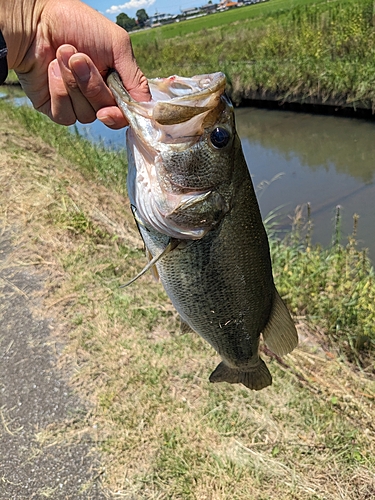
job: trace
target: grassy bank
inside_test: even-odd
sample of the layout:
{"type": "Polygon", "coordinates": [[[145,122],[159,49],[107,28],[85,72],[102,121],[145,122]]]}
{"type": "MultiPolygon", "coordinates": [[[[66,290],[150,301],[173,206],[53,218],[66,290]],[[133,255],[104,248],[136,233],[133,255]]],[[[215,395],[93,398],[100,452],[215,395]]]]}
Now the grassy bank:
{"type": "Polygon", "coordinates": [[[148,77],[165,76],[178,72],[185,76],[222,70],[227,75],[232,99],[238,104],[244,99],[265,96],[269,98],[303,101],[334,102],[348,105],[373,107],[375,102],[375,76],[373,62],[375,50],[375,34],[373,26],[373,0],[341,0],[313,2],[303,1],[271,0],[266,3],[239,9],[182,23],[180,27],[163,27],[132,35],[135,53],[140,66],[148,77]]]}
{"type": "MultiPolygon", "coordinates": [[[[18,226],[18,250],[13,257],[14,265],[26,266],[49,276],[49,287],[43,294],[43,306],[35,313],[53,315],[56,339],[65,346],[59,364],[72,375],[71,384],[91,403],[87,415],[37,430],[35,437],[41,445],[76,443],[91,435],[102,454],[104,484],[120,498],[221,500],[316,499],[371,499],[375,486],[375,452],[373,358],[370,340],[359,360],[356,350],[352,356],[367,369],[346,362],[348,339],[346,329],[337,330],[338,321],[325,315],[335,311],[343,317],[342,303],[352,292],[347,283],[356,284],[360,297],[354,310],[359,311],[362,303],[370,310],[374,295],[373,272],[366,257],[351,241],[348,248],[338,243],[339,226],[330,249],[313,248],[309,241],[309,221],[296,217],[294,230],[286,242],[271,238],[275,276],[282,293],[295,315],[301,341],[301,346],[281,362],[267,351],[263,355],[274,377],[274,385],[256,394],[241,387],[208,383],[208,376],[219,360],[211,348],[196,335],[181,333],[177,316],[160,285],[147,275],[125,290],[118,287],[143,267],[145,260],[125,196],[119,191],[118,177],[105,176],[97,163],[98,151],[60,127],[51,132],[53,125],[31,110],[13,110],[0,101],[0,143],[2,150],[0,174],[1,226],[18,226]],[[314,317],[314,326],[307,320],[306,313],[314,317]],[[362,270],[356,273],[356,262],[362,270]]],[[[368,337],[373,334],[364,314],[357,318],[357,327],[369,326],[368,337]]]]}
{"type": "Polygon", "coordinates": [[[10,119],[16,120],[23,124],[32,135],[42,137],[44,141],[54,148],[68,160],[79,165],[82,172],[108,186],[110,186],[120,192],[124,193],[126,189],[127,162],[125,150],[115,151],[108,148],[101,144],[95,144],[79,135],[78,130],[74,134],[66,127],[58,125],[46,119],[46,117],[28,106],[12,106],[9,102],[0,100],[0,106],[10,119]]]}

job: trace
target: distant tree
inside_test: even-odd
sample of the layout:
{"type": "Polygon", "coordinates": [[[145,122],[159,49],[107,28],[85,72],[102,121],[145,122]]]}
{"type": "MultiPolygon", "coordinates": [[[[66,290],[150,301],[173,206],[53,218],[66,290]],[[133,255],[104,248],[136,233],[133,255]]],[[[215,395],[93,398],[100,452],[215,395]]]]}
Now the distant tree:
{"type": "Polygon", "coordinates": [[[138,9],[136,13],[137,20],[140,27],[144,27],[144,26],[146,22],[149,18],[148,14],[146,13],[145,9],[138,9]]]}
{"type": "Polygon", "coordinates": [[[127,31],[131,31],[136,26],[136,22],[134,18],[130,18],[127,14],[123,13],[120,13],[116,18],[116,23],[127,31]]]}

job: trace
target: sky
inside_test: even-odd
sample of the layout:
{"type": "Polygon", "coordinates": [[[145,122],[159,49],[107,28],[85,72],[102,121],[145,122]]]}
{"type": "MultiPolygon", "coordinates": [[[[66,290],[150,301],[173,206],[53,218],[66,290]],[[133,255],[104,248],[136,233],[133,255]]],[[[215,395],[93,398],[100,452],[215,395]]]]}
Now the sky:
{"type": "Polygon", "coordinates": [[[150,17],[156,13],[175,14],[179,14],[181,10],[200,6],[208,3],[208,0],[82,0],[86,3],[106,16],[113,21],[116,21],[116,17],[119,13],[124,12],[130,17],[135,18],[137,10],[144,9],[150,17]]]}

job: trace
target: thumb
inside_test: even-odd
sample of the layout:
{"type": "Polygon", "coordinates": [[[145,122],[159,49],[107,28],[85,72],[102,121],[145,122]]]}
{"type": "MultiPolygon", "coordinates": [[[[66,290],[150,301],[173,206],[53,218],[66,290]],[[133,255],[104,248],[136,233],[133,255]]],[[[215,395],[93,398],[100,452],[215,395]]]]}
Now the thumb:
{"type": "MultiPolygon", "coordinates": [[[[151,100],[151,96],[149,88],[147,79],[136,63],[135,73],[131,82],[128,77],[129,83],[124,85],[128,91],[131,97],[137,101],[142,102],[146,102],[151,100]]],[[[119,72],[121,77],[120,70],[119,72]]],[[[129,78],[129,72],[128,75],[129,78]]]]}
{"type": "Polygon", "coordinates": [[[151,100],[151,96],[147,79],[136,62],[128,33],[120,27],[123,33],[120,40],[113,47],[113,52],[114,68],[119,74],[122,80],[124,86],[132,98],[140,102],[146,102],[151,100]]]}

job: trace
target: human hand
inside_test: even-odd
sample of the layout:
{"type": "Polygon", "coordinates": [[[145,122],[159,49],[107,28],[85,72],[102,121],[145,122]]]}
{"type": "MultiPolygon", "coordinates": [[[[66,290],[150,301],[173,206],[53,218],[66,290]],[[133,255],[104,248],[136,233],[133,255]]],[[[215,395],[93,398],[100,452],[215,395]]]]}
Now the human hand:
{"type": "Polygon", "coordinates": [[[23,3],[24,15],[22,30],[16,25],[13,16],[13,25],[9,28],[6,24],[2,29],[8,48],[8,66],[16,70],[24,90],[36,109],[46,114],[55,122],[66,125],[74,124],[76,120],[86,123],[94,121],[96,117],[111,128],[121,128],[127,124],[103,78],[106,74],[109,68],[115,68],[119,73],[125,86],[133,98],[140,101],[146,101],[150,99],[147,81],[136,62],[132,50],[129,35],[120,27],[78,0],[14,0],[12,4],[23,3]],[[32,7],[32,14],[28,9],[32,7]]]}

